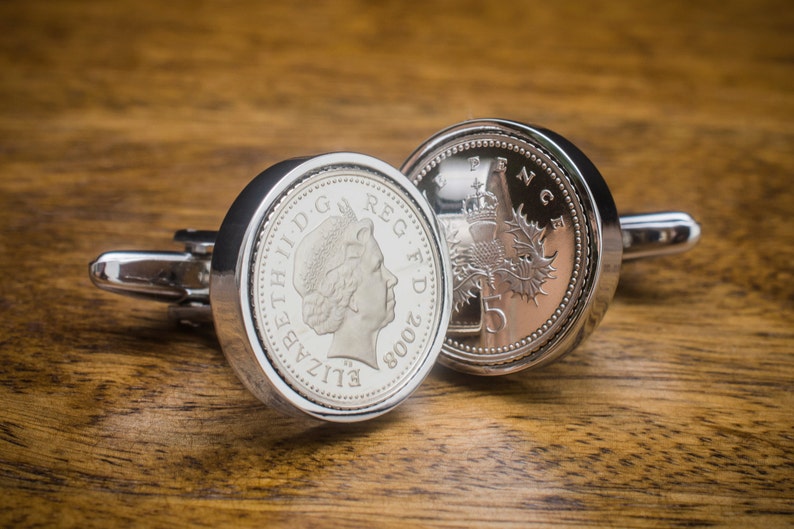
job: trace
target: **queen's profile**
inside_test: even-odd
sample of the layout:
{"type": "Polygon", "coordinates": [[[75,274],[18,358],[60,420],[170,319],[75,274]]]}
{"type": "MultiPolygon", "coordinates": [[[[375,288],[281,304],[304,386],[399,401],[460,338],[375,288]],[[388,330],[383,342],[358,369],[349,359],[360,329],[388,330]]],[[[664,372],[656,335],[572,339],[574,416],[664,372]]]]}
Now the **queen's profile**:
{"type": "Polygon", "coordinates": [[[304,323],[319,335],[332,334],[333,338],[327,354],[328,358],[346,358],[360,361],[378,370],[377,347],[378,333],[395,318],[394,288],[399,280],[386,268],[382,251],[374,236],[374,224],[369,218],[357,219],[349,204],[343,200],[340,205],[341,215],[329,217],[300,241],[295,253],[293,283],[302,300],[302,315],[304,323]]]}

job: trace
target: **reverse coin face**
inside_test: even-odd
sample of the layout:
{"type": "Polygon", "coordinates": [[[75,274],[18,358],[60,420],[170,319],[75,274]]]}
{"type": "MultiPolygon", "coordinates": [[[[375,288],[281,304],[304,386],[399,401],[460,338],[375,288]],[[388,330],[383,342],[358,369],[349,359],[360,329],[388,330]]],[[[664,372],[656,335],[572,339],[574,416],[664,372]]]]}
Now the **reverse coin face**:
{"type": "MultiPolygon", "coordinates": [[[[449,318],[450,278],[444,246],[434,216],[416,190],[397,170],[368,157],[351,154],[318,156],[282,177],[283,184],[273,189],[253,220],[249,241],[241,245],[240,299],[255,363],[267,379],[271,398],[275,387],[278,399],[314,416],[332,420],[359,420],[385,412],[408,396],[426,375],[438,355],[449,318]]],[[[251,362],[246,362],[245,371],[251,372],[251,362]]]]}
{"type": "Polygon", "coordinates": [[[615,289],[620,260],[620,237],[614,205],[598,172],[579,150],[551,132],[496,119],[468,122],[441,132],[422,145],[403,166],[403,170],[422,192],[444,225],[453,269],[453,313],[440,361],[459,370],[480,374],[502,374],[546,363],[569,351],[595,327],[615,289]]]}

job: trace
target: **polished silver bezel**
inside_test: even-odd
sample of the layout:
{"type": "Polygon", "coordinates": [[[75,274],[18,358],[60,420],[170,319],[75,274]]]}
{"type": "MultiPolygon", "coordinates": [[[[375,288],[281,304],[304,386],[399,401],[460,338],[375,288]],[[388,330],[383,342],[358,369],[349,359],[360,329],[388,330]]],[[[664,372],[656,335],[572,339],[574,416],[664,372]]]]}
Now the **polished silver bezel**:
{"type": "Polygon", "coordinates": [[[237,375],[250,391],[262,401],[290,414],[337,422],[350,422],[370,419],[387,412],[405,400],[422,382],[434,364],[441,348],[449,319],[451,298],[447,248],[442,241],[435,216],[416,188],[396,169],[372,157],[351,153],[334,153],[313,157],[285,161],[266,170],[251,182],[232,205],[219,231],[212,259],[210,286],[211,306],[217,334],[225,355],[237,375]],[[410,379],[384,400],[357,409],[339,409],[310,400],[289,385],[270,362],[258,336],[249,298],[252,256],[256,250],[258,234],[273,208],[294,185],[328,167],[346,167],[361,168],[386,178],[409,197],[421,217],[439,257],[439,325],[423,360],[410,379]]]}
{"type": "Polygon", "coordinates": [[[622,254],[622,244],[619,220],[613,200],[606,184],[597,169],[580,150],[564,138],[551,131],[511,121],[495,119],[483,119],[464,122],[441,131],[423,143],[403,164],[401,171],[423,190],[421,171],[438,155],[464,139],[499,136],[529,143],[541,149],[555,161],[576,192],[585,220],[587,239],[584,273],[584,282],[574,308],[562,327],[541,346],[533,350],[517,348],[514,352],[494,356],[462,353],[451,345],[451,339],[445,342],[439,362],[460,371],[481,375],[501,375],[548,364],[572,350],[594,330],[602,318],[617,286],[622,254]]]}

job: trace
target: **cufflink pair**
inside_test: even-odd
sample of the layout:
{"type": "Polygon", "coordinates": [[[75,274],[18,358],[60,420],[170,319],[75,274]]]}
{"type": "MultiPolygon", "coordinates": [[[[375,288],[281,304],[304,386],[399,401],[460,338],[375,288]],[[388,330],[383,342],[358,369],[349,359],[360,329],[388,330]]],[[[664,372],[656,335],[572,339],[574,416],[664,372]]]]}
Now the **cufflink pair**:
{"type": "Polygon", "coordinates": [[[262,401],[286,413],[337,422],[363,421],[386,413],[406,399],[422,382],[436,361],[454,369],[478,375],[499,375],[549,364],[574,348],[596,328],[614,293],[622,260],[684,252],[697,243],[700,226],[686,213],[670,212],[619,217],[609,191],[597,169],[579,149],[555,132],[519,123],[494,119],[468,121],[441,131],[423,143],[398,170],[373,157],[350,153],[335,153],[283,161],[262,172],[237,196],[218,232],[183,230],[174,235],[185,252],[114,251],[100,255],[90,266],[90,278],[99,287],[113,292],[169,302],[171,317],[195,324],[212,321],[225,355],[243,384],[262,401]]]}

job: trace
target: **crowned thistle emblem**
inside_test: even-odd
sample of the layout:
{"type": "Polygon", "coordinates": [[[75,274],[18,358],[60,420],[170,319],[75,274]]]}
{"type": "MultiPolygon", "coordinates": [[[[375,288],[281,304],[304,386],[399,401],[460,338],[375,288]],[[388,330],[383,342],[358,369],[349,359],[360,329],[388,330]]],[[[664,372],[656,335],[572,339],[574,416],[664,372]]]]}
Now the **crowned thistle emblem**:
{"type": "Polygon", "coordinates": [[[453,239],[450,244],[454,278],[453,298],[455,311],[467,304],[480,293],[486,295],[503,289],[502,285],[506,285],[510,291],[537,304],[537,296],[547,293],[542,289],[545,282],[555,278],[552,264],[557,254],[546,257],[544,247],[545,228],[541,228],[536,222],[528,222],[522,210],[524,204],[510,210],[512,219],[506,220],[501,230],[513,236],[513,247],[516,257],[507,257],[507,251],[500,237],[497,209],[500,201],[494,194],[484,189],[482,183],[475,179],[473,186],[474,192],[463,200],[463,211],[473,243],[462,249],[460,242],[453,239]]]}

